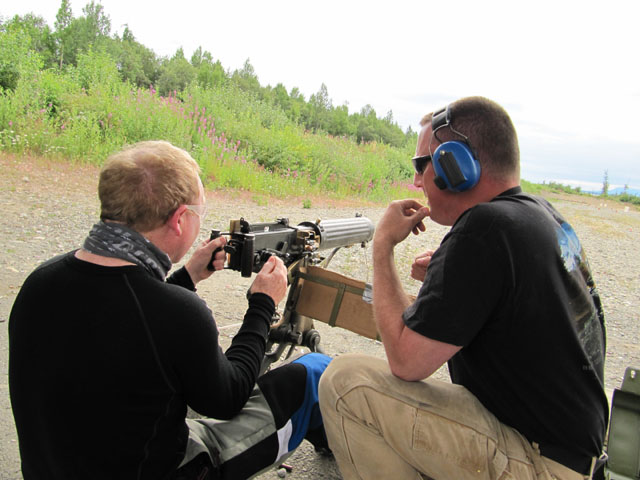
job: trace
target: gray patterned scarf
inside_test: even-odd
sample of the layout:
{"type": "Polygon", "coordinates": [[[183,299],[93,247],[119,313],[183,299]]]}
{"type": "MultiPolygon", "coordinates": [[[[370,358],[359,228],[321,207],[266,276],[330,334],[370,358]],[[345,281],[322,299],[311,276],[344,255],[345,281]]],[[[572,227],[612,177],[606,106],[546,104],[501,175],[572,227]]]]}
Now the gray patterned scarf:
{"type": "Polygon", "coordinates": [[[89,252],[100,256],[116,258],[134,263],[144,268],[154,276],[163,281],[172,265],[170,257],[139,233],[119,223],[106,223],[101,221],[94,225],[89,235],[84,241],[83,248],[89,252]]]}

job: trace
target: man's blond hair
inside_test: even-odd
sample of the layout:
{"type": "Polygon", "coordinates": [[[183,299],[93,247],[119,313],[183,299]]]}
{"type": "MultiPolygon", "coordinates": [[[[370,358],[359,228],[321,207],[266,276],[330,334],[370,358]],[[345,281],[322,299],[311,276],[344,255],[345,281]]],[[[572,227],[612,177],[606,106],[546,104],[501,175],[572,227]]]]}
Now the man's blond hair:
{"type": "Polygon", "coordinates": [[[147,232],[159,227],[165,223],[180,205],[197,203],[199,195],[199,177],[200,168],[196,161],[184,150],[164,141],[143,141],[130,146],[110,156],[100,174],[98,190],[101,207],[101,220],[106,221],[114,221],[121,222],[139,232],[147,232]]]}

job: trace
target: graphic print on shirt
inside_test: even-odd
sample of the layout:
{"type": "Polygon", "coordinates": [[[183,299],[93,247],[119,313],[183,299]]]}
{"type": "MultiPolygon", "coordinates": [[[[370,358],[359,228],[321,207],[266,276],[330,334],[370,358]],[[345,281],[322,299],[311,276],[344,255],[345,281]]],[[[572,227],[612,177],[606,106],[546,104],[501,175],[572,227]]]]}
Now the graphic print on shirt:
{"type": "Polygon", "coordinates": [[[602,372],[605,344],[603,329],[604,317],[598,292],[591,274],[586,256],[581,244],[574,230],[568,223],[563,221],[557,226],[556,231],[562,259],[566,270],[569,275],[568,282],[568,291],[570,295],[570,307],[572,308],[575,325],[577,332],[590,363],[583,368],[587,369],[594,368],[596,372],[602,372]]]}

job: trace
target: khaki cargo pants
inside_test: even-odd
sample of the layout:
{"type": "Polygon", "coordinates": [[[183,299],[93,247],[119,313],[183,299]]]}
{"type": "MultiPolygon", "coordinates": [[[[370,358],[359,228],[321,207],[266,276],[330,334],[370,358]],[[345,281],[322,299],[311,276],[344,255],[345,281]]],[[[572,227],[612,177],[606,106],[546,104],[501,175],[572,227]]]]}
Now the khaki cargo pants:
{"type": "Polygon", "coordinates": [[[320,406],[330,447],[334,454],[344,479],[431,479],[438,480],[494,479],[581,480],[589,478],[539,454],[536,448],[514,429],[500,423],[465,387],[435,380],[416,382],[403,381],[392,375],[385,360],[357,354],[341,355],[331,363],[320,379],[320,406]]]}

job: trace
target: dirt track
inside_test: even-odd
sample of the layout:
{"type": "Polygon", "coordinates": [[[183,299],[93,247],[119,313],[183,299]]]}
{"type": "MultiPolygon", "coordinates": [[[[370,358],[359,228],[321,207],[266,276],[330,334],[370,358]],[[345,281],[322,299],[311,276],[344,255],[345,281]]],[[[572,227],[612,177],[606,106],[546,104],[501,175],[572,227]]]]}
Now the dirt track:
{"type": "MultiPolygon", "coordinates": [[[[76,248],[97,218],[98,206],[96,191],[97,168],[30,159],[20,159],[0,153],[0,203],[3,207],[0,224],[0,478],[7,480],[21,479],[17,440],[10,407],[7,376],[7,321],[13,301],[24,279],[38,264],[56,254],[76,248]]],[[[640,254],[640,212],[634,208],[625,213],[624,206],[586,197],[565,197],[551,199],[578,233],[590,259],[593,272],[603,300],[608,328],[608,348],[606,368],[606,386],[609,393],[619,385],[626,366],[640,366],[640,254]]],[[[252,222],[273,221],[276,217],[288,216],[292,224],[316,219],[347,218],[359,212],[376,222],[385,208],[378,206],[348,204],[332,205],[321,199],[312,199],[312,209],[302,209],[302,200],[269,200],[249,195],[224,195],[209,192],[208,197],[209,211],[202,237],[212,228],[226,229],[230,220],[243,216],[252,222]]],[[[228,345],[246,309],[245,291],[250,283],[236,272],[219,272],[199,287],[199,293],[211,306],[220,327],[223,346],[228,345]]],[[[332,355],[353,351],[384,357],[384,351],[379,343],[339,329],[317,324],[325,351],[332,355]]],[[[407,279],[405,288],[414,295],[420,285],[408,278],[409,265],[416,254],[428,248],[436,248],[447,228],[430,223],[426,234],[411,238],[396,248],[396,260],[402,277],[407,279]]],[[[333,460],[317,456],[306,442],[288,461],[294,468],[288,479],[341,479],[333,460]]],[[[371,280],[371,254],[369,250],[347,250],[338,254],[331,265],[331,269],[360,280],[371,280]]],[[[279,478],[274,471],[263,475],[261,479],[279,478]]],[[[439,371],[436,375],[446,379],[446,371],[439,371]]]]}

